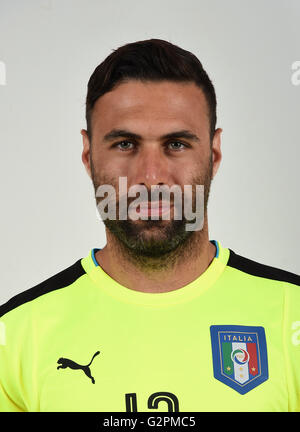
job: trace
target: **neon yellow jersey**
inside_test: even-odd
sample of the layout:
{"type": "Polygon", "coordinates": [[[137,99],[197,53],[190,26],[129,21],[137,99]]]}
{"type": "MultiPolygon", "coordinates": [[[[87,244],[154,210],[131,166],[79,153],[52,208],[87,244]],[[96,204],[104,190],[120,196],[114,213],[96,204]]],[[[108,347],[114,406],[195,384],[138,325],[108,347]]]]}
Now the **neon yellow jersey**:
{"type": "Polygon", "coordinates": [[[145,293],[124,287],[111,278],[95,261],[95,248],[84,258],[38,285],[15,296],[0,307],[0,411],[37,411],[159,412],[244,411],[300,411],[300,292],[298,275],[252,261],[213,241],[217,247],[216,256],[203,274],[185,287],[166,293],[145,293]]]}

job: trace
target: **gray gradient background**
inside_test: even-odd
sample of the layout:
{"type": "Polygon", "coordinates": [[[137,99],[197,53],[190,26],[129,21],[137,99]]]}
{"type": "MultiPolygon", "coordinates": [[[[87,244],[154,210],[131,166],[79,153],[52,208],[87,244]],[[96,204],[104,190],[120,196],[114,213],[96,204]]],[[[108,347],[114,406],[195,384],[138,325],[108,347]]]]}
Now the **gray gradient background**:
{"type": "Polygon", "coordinates": [[[126,43],[154,37],[166,39],[197,55],[215,84],[218,102],[218,126],[223,128],[222,142],[223,160],[211,190],[208,215],[210,239],[218,239],[222,244],[245,256],[299,274],[299,171],[300,145],[299,141],[300,87],[291,84],[292,63],[300,59],[299,29],[300,25],[300,0],[166,0],[137,1],[65,0],[0,0],[0,60],[6,63],[6,85],[0,87],[1,197],[1,275],[0,303],[48,278],[87,254],[92,247],[103,247],[106,241],[103,223],[97,219],[93,187],[81,161],[82,143],[80,129],[86,127],[84,113],[87,82],[95,67],[116,48],[126,43]]]}

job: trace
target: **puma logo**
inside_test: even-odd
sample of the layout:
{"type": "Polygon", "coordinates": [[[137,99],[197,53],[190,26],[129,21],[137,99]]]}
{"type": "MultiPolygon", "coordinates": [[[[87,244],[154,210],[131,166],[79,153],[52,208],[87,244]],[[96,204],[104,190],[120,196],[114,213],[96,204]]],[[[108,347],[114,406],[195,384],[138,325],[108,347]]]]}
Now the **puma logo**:
{"type": "Polygon", "coordinates": [[[80,365],[73,361],[69,359],[65,358],[62,357],[58,359],[57,363],[61,365],[57,366],[57,369],[63,368],[64,369],[68,367],[72,369],[82,369],[85,374],[90,378],[93,384],[95,384],[95,379],[92,377],[91,372],[89,367],[91,364],[95,356],[96,357],[99,353],[100,355],[100,351],[97,351],[93,356],[89,364],[87,365],[80,365]]]}

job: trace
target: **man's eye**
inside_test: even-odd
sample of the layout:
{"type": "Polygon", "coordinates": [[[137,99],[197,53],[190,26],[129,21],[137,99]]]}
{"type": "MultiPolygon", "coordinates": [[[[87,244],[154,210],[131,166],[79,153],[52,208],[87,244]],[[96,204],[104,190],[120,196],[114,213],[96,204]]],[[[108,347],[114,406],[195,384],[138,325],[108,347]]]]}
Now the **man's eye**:
{"type": "Polygon", "coordinates": [[[130,145],[132,145],[134,144],[128,141],[124,140],[119,142],[114,145],[115,147],[119,147],[120,149],[124,151],[125,150],[131,149],[130,145]]]}
{"type": "Polygon", "coordinates": [[[185,147],[187,146],[183,143],[179,141],[173,141],[175,142],[171,142],[167,145],[174,145],[172,149],[176,150],[180,150],[185,147]]]}

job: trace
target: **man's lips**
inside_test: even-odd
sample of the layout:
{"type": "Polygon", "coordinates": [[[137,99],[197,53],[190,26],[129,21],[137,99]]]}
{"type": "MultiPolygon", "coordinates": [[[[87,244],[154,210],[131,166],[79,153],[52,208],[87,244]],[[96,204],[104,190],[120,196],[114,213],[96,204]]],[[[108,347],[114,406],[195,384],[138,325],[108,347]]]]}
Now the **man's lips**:
{"type": "Polygon", "coordinates": [[[152,209],[163,208],[168,208],[170,207],[170,203],[168,202],[156,201],[154,202],[144,202],[139,204],[140,208],[143,209],[147,209],[154,208],[152,209]]]}
{"type": "Polygon", "coordinates": [[[140,203],[135,212],[142,216],[159,216],[164,214],[170,211],[172,204],[169,202],[155,201],[157,202],[146,202],[140,203]]]}

